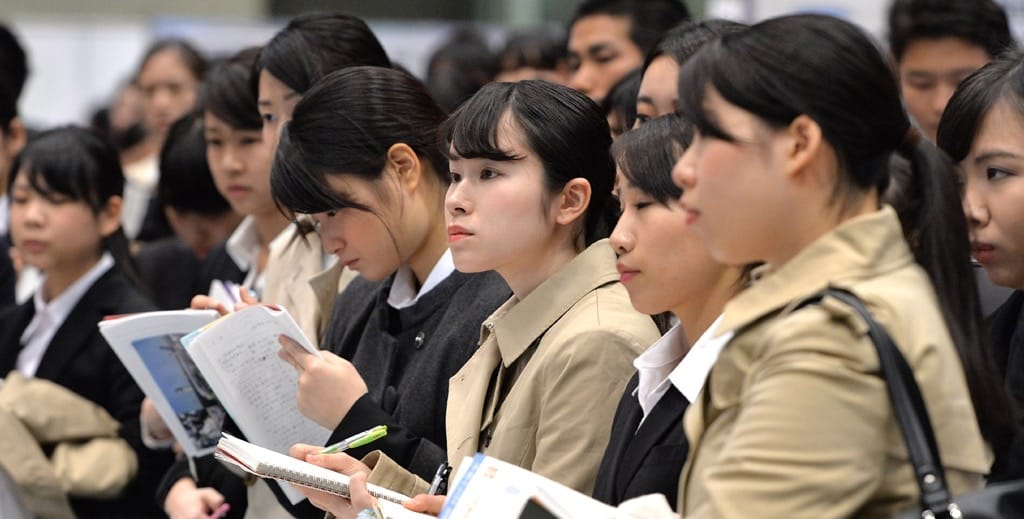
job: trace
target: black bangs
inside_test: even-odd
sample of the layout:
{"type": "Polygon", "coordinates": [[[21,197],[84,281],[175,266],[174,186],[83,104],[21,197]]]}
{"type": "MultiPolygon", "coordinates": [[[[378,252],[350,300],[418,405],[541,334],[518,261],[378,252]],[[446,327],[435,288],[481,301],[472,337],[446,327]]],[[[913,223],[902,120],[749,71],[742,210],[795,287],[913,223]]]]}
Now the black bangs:
{"type": "Polygon", "coordinates": [[[15,160],[7,187],[9,192],[19,172],[26,174],[33,190],[52,200],[61,197],[84,202],[95,212],[101,211],[111,196],[122,196],[124,179],[118,156],[111,146],[90,130],[73,127],[64,127],[45,132],[32,140],[15,160]]]}
{"type": "Polygon", "coordinates": [[[449,160],[481,158],[497,161],[508,161],[522,159],[497,145],[497,137],[501,124],[506,124],[506,115],[512,102],[515,90],[515,83],[493,83],[484,87],[475,95],[460,106],[441,126],[439,132],[440,141],[439,146],[441,151],[449,160]]]}
{"type": "Polygon", "coordinates": [[[671,172],[677,160],[689,145],[692,139],[692,126],[677,116],[667,115],[652,119],[639,127],[624,133],[612,144],[611,154],[616,164],[628,181],[639,190],[652,197],[661,204],[668,204],[680,197],[683,191],[672,181],[671,172]]]}
{"type": "Polygon", "coordinates": [[[308,167],[309,161],[306,157],[307,151],[291,138],[287,123],[282,129],[280,140],[274,159],[270,178],[272,194],[276,204],[286,212],[312,214],[348,208],[370,211],[368,207],[358,202],[342,198],[328,185],[325,171],[308,167]]]}
{"type": "Polygon", "coordinates": [[[214,68],[200,87],[198,104],[202,110],[207,110],[233,128],[245,130],[262,130],[262,119],[257,107],[257,98],[250,86],[253,73],[253,65],[259,53],[259,48],[253,47],[244,50],[214,68]]]}
{"type": "Polygon", "coordinates": [[[717,71],[717,65],[723,58],[725,53],[722,49],[720,40],[706,46],[699,51],[682,66],[679,73],[678,89],[679,107],[677,112],[681,118],[693,125],[694,129],[704,137],[709,137],[731,142],[736,141],[734,137],[720,127],[713,114],[709,113],[704,106],[707,85],[715,86],[714,76],[717,71]]]}

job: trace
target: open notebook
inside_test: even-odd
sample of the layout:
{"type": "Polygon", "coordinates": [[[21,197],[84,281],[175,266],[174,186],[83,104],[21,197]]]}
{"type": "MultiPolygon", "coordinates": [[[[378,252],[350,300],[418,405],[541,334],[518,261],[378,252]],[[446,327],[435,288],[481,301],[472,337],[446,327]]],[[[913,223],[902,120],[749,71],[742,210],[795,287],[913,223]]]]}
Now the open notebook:
{"type": "MultiPolygon", "coordinates": [[[[264,478],[270,478],[319,490],[347,498],[349,494],[349,476],[287,456],[245,441],[225,433],[219,441],[214,455],[220,461],[236,466],[249,473],[264,478]]],[[[400,505],[409,500],[408,496],[374,485],[368,485],[369,492],[380,501],[382,507],[388,517],[407,518],[429,517],[406,509],[400,505]]]]}

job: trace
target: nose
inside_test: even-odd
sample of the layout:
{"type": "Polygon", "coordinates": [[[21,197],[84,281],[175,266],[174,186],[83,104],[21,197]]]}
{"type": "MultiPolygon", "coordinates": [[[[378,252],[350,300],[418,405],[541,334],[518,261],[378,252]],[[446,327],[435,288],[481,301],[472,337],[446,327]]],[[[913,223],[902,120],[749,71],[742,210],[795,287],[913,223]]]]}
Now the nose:
{"type": "Polygon", "coordinates": [[[465,181],[460,182],[454,182],[449,185],[448,191],[445,197],[445,210],[451,216],[468,214],[470,210],[469,198],[467,195],[468,188],[465,181]]]}
{"type": "Polygon", "coordinates": [[[620,256],[632,250],[635,243],[632,234],[628,229],[629,223],[629,218],[625,211],[618,221],[609,238],[610,244],[618,256],[620,256]]]}
{"type": "Polygon", "coordinates": [[[940,118],[954,92],[959,83],[951,81],[941,81],[937,87],[932,97],[931,101],[933,113],[936,115],[936,119],[940,118]]]}
{"type": "Polygon", "coordinates": [[[325,253],[340,256],[344,252],[345,246],[345,241],[342,233],[337,229],[341,219],[336,214],[332,217],[325,213],[318,213],[311,215],[317,233],[320,239],[322,248],[325,253]]]}
{"type": "Polygon", "coordinates": [[[974,183],[968,181],[964,189],[963,202],[963,206],[966,218],[971,229],[982,227],[986,225],[989,221],[990,215],[983,197],[974,183]]]}
{"type": "Polygon", "coordinates": [[[695,167],[697,142],[698,136],[695,136],[693,142],[679,158],[673,168],[671,174],[672,179],[676,186],[684,190],[692,188],[695,184],[695,167]]]}
{"type": "Polygon", "coordinates": [[[244,164],[235,146],[230,144],[225,144],[221,159],[221,164],[225,171],[235,174],[240,173],[244,168],[244,164]]]}
{"type": "Polygon", "coordinates": [[[593,97],[592,93],[594,86],[594,75],[591,70],[591,67],[585,64],[581,64],[579,68],[571,75],[569,83],[570,87],[581,92],[589,97],[593,97]]]}

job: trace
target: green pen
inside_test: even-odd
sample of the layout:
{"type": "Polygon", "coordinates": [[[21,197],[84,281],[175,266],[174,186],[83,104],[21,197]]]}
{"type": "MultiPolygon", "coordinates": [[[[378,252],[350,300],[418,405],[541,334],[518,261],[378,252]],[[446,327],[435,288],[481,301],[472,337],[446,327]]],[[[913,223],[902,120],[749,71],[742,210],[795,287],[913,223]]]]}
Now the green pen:
{"type": "Polygon", "coordinates": [[[386,436],[387,434],[387,425],[380,425],[354,435],[336,443],[328,446],[321,450],[318,454],[331,454],[345,451],[351,448],[361,447],[386,436]]]}

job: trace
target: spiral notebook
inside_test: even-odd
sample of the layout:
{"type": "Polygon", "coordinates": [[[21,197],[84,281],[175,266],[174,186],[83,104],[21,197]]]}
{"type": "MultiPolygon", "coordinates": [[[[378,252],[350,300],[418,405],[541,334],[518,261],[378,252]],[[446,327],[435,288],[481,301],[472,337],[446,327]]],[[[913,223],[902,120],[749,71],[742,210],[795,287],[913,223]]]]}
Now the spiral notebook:
{"type": "MultiPolygon", "coordinates": [[[[224,433],[218,443],[214,456],[222,462],[236,466],[247,472],[262,478],[270,478],[319,490],[344,497],[349,497],[349,477],[345,475],[256,445],[228,434],[224,433]]],[[[400,505],[409,500],[408,496],[374,485],[368,485],[370,494],[382,501],[400,505]]]]}

